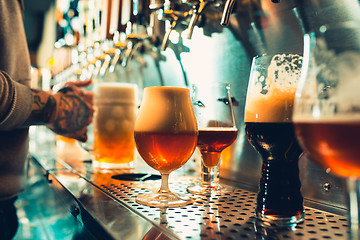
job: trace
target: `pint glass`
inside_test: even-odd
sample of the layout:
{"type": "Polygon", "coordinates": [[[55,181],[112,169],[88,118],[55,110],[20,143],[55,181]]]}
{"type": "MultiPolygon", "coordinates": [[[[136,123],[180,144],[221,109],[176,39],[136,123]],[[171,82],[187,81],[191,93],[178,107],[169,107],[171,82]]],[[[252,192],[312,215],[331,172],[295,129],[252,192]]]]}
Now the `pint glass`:
{"type": "Polygon", "coordinates": [[[93,145],[94,167],[101,168],[119,168],[130,167],[135,158],[134,126],[136,111],[136,85],[125,83],[100,83],[95,86],[94,95],[94,105],[95,111],[94,116],[93,133],[94,141],[93,145]]]}
{"type": "Polygon", "coordinates": [[[258,220],[266,225],[289,226],[302,221],[304,217],[303,200],[300,190],[301,184],[299,178],[298,160],[302,153],[302,151],[297,142],[292,121],[292,114],[293,102],[302,62],[302,57],[294,54],[277,54],[275,55],[266,55],[255,57],[253,60],[246,101],[245,110],[245,128],[248,139],[251,144],[259,153],[263,159],[262,171],[257,199],[256,216],[258,220]]]}

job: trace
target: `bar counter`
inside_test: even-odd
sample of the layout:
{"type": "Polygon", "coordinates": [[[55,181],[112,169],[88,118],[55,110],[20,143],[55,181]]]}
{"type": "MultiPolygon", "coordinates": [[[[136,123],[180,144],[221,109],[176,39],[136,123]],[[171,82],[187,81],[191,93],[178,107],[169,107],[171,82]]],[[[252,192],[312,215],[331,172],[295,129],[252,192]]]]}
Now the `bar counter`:
{"type": "MultiPolygon", "coordinates": [[[[62,233],[62,239],[76,239],[73,235],[77,225],[84,229],[85,239],[215,239],[347,239],[347,221],[345,209],[340,209],[305,199],[305,221],[289,229],[265,228],[256,224],[254,213],[256,201],[256,189],[243,183],[230,181],[222,178],[221,183],[233,188],[233,192],[201,196],[194,196],[194,203],[184,207],[163,209],[144,206],[136,203],[135,196],[145,192],[156,190],[160,187],[159,173],[147,166],[139,157],[135,160],[134,169],[125,171],[115,170],[101,172],[93,168],[91,161],[82,159],[67,161],[56,156],[55,141],[55,135],[41,127],[31,128],[29,179],[40,176],[52,191],[56,191],[62,199],[66,199],[61,214],[52,217],[59,219],[76,218],[64,223],[64,227],[73,233],[62,233]],[[130,178],[123,178],[124,174],[132,174],[130,178]]],[[[186,193],[186,187],[199,179],[199,174],[188,167],[186,163],[183,168],[177,170],[170,174],[170,189],[175,192],[186,193]]],[[[47,204],[53,205],[58,199],[50,199],[47,204]]],[[[41,198],[47,198],[47,194],[43,194],[41,198]]]]}

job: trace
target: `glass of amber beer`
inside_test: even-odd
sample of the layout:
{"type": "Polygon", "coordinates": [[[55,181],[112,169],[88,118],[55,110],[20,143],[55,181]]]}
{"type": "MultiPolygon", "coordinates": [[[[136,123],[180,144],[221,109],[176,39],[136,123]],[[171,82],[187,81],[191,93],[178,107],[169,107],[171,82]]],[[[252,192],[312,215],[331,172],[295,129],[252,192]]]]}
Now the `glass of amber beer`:
{"type": "Polygon", "coordinates": [[[93,144],[91,153],[94,157],[93,166],[101,169],[126,168],[131,168],[131,165],[135,159],[135,145],[133,133],[134,129],[136,110],[136,84],[120,83],[112,82],[114,83],[99,83],[95,86],[94,93],[94,110],[95,108],[93,127],[93,144]]]}
{"type": "Polygon", "coordinates": [[[226,188],[219,183],[220,161],[221,154],[224,149],[234,143],[237,137],[238,130],[236,126],[233,110],[232,99],[230,92],[230,83],[219,83],[215,82],[201,85],[193,85],[192,90],[192,99],[195,115],[197,119],[199,136],[198,137],[197,146],[201,154],[201,178],[199,183],[188,187],[188,192],[195,194],[199,194],[216,193],[227,190],[226,188]]]}
{"type": "Polygon", "coordinates": [[[148,165],[161,173],[161,186],[159,191],[150,193],[141,194],[136,197],[136,201],[141,204],[148,206],[159,207],[177,207],[189,204],[193,202],[192,198],[185,195],[181,195],[172,193],[169,188],[168,183],[169,174],[184,165],[192,155],[195,149],[197,141],[197,123],[191,103],[189,89],[177,87],[147,87],[144,90],[141,106],[136,119],[134,135],[136,146],[140,155],[148,165]]]}
{"type": "Polygon", "coordinates": [[[349,239],[360,239],[359,223],[360,203],[359,193],[360,165],[360,66],[360,27],[358,22],[345,22],[340,24],[324,25],[317,30],[304,36],[304,63],[300,82],[296,95],[293,119],[295,124],[296,133],[303,149],[309,158],[331,173],[346,178],[349,203],[350,232],[349,239]]]}
{"type": "Polygon", "coordinates": [[[267,54],[260,56],[254,57],[252,64],[245,107],[245,129],[247,137],[252,146],[258,151],[262,158],[262,162],[261,175],[257,197],[257,205],[255,211],[259,226],[290,226],[303,221],[304,217],[303,198],[300,190],[301,186],[299,175],[298,161],[302,153],[302,151],[296,139],[292,118],[293,103],[296,89],[301,70],[302,62],[302,57],[296,54],[267,54]]]}

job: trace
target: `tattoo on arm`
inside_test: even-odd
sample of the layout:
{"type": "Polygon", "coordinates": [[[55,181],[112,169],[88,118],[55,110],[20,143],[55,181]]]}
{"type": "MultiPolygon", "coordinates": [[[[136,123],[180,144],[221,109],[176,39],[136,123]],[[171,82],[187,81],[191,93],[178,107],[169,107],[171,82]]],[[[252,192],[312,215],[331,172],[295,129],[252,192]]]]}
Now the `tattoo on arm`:
{"type": "Polygon", "coordinates": [[[26,122],[25,125],[29,126],[32,125],[43,125],[49,123],[53,117],[54,111],[55,108],[56,110],[56,104],[57,104],[53,96],[47,92],[31,89],[32,91],[34,101],[33,103],[32,112],[30,116],[26,122]]]}
{"type": "Polygon", "coordinates": [[[52,124],[54,129],[60,134],[75,133],[83,129],[88,123],[91,113],[90,109],[85,105],[87,104],[74,94],[69,94],[66,96],[61,96],[59,103],[59,107],[62,111],[59,111],[55,122],[52,124]],[[74,111],[75,108],[78,111],[74,111]]]}

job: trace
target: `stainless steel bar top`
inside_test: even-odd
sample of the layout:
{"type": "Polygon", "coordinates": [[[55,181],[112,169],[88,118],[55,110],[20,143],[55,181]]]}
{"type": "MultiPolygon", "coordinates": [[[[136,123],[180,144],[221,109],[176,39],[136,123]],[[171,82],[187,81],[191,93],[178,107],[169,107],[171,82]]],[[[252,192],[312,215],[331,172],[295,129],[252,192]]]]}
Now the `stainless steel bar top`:
{"type": "MultiPolygon", "coordinates": [[[[135,202],[135,195],[156,190],[160,187],[160,180],[147,180],[143,181],[125,180],[119,180],[122,173],[158,174],[153,170],[141,164],[130,171],[111,170],[105,171],[94,170],[90,161],[74,161],[68,162],[57,158],[47,150],[47,154],[43,154],[39,151],[32,151],[34,156],[52,181],[58,182],[76,201],[80,209],[79,213],[85,226],[93,220],[108,234],[101,237],[95,233],[93,234],[99,238],[128,239],[275,239],[347,239],[347,231],[348,223],[347,219],[343,214],[346,210],[305,201],[305,208],[306,216],[304,222],[289,228],[269,228],[258,225],[254,216],[254,210],[256,203],[256,191],[240,183],[227,183],[233,190],[219,194],[211,194],[200,196],[193,196],[194,203],[184,207],[163,209],[144,206],[135,202]]],[[[170,176],[170,190],[186,194],[186,187],[198,180],[198,176],[193,176],[179,169],[170,176]]],[[[142,174],[137,180],[141,179],[142,174]]]]}

